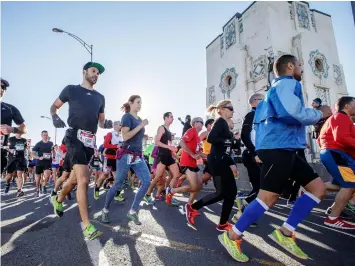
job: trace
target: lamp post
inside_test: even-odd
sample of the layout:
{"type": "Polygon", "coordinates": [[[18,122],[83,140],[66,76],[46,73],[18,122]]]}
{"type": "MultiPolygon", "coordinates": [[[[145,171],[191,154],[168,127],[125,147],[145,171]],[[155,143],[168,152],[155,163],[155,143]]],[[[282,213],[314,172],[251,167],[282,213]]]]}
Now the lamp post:
{"type": "MultiPolygon", "coordinates": [[[[55,144],[56,146],[57,134],[57,128],[53,127],[55,128],[55,144]]],[[[49,117],[45,116],[39,116],[42,118],[47,119],[51,121],[53,120],[49,117]]]]}
{"type": "Polygon", "coordinates": [[[91,45],[87,44],[87,43],[77,36],[71,33],[65,31],[58,28],[53,28],[52,31],[58,33],[65,33],[77,40],[81,45],[83,45],[86,50],[90,53],[91,57],[91,63],[93,60],[93,45],[91,45]]]}

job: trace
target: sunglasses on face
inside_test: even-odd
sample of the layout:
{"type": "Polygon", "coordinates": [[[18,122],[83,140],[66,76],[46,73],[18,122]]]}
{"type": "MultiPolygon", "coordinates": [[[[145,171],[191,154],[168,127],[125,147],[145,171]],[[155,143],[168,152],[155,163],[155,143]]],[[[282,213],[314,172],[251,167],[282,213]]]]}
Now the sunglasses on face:
{"type": "Polygon", "coordinates": [[[233,112],[234,110],[233,106],[224,106],[226,107],[222,107],[229,110],[233,112]]]}

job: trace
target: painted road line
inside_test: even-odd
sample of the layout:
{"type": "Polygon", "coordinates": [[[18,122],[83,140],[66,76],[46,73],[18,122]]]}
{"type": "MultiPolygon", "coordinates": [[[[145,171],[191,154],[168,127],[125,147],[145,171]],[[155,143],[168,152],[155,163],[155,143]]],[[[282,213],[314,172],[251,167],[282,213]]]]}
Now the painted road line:
{"type": "MultiPolygon", "coordinates": [[[[108,259],[100,242],[99,239],[95,239],[93,240],[89,240],[85,241],[93,266],[108,266],[110,265],[108,261],[108,259]]],[[[79,225],[82,231],[84,229],[83,226],[82,221],[79,225]]]]}

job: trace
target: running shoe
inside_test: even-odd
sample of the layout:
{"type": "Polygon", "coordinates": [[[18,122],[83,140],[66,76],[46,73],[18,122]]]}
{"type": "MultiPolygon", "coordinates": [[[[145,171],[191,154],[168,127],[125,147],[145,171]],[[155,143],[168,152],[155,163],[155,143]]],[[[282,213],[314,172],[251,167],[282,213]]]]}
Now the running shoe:
{"type": "Polygon", "coordinates": [[[294,234],[290,237],[284,235],[280,230],[276,229],[269,236],[272,240],[285,249],[295,256],[301,259],[309,259],[308,255],[301,250],[296,243],[296,239],[294,234]]]}
{"type": "Polygon", "coordinates": [[[10,184],[6,184],[5,186],[5,190],[4,193],[7,194],[8,193],[10,188],[10,184]]]}
{"type": "Polygon", "coordinates": [[[137,213],[135,213],[131,214],[130,211],[127,215],[127,217],[133,221],[136,225],[140,225],[142,224],[139,220],[137,213]]]}
{"type": "Polygon", "coordinates": [[[287,200],[287,207],[293,207],[295,203],[295,200],[287,200]]]}
{"type": "Polygon", "coordinates": [[[149,196],[145,195],[143,199],[148,205],[153,205],[154,203],[151,197],[152,196],[149,196]]]}
{"type": "Polygon", "coordinates": [[[101,217],[101,221],[104,223],[110,223],[109,215],[108,213],[110,212],[102,210],[101,217]]]}
{"type": "Polygon", "coordinates": [[[355,213],[355,204],[348,203],[346,207],[346,209],[354,213],[355,213]]]}
{"type": "Polygon", "coordinates": [[[117,191],[115,197],[113,198],[117,201],[121,202],[125,201],[125,199],[123,195],[121,195],[123,194],[119,192],[121,191],[117,191]]]}
{"type": "Polygon", "coordinates": [[[98,231],[95,227],[94,225],[90,224],[83,230],[83,233],[85,237],[86,240],[93,240],[101,236],[102,236],[102,232],[98,231]]]}
{"type": "Polygon", "coordinates": [[[19,197],[24,196],[24,192],[21,190],[17,192],[17,197],[19,197]]]}
{"type": "Polygon", "coordinates": [[[249,260],[249,258],[242,252],[241,247],[242,239],[236,240],[231,240],[229,237],[227,232],[224,232],[224,233],[218,236],[219,241],[227,251],[232,257],[235,260],[239,262],[248,262],[249,260]]]}
{"type": "Polygon", "coordinates": [[[47,187],[45,186],[43,186],[42,190],[42,194],[47,194],[47,187]]]}
{"type": "MultiPolygon", "coordinates": [[[[341,212],[339,216],[339,218],[343,219],[344,220],[352,220],[352,216],[345,213],[346,212],[341,212]]],[[[331,212],[332,212],[332,208],[331,207],[327,208],[327,209],[325,213],[326,215],[330,216],[331,212]]]]}
{"type": "Polygon", "coordinates": [[[173,194],[172,193],[168,193],[166,196],[166,199],[165,200],[168,205],[171,205],[173,197],[173,194]]]}
{"type": "Polygon", "coordinates": [[[177,200],[174,198],[172,198],[171,202],[171,206],[179,206],[181,203],[177,200]]]}
{"type": "Polygon", "coordinates": [[[160,194],[161,195],[156,195],[155,198],[155,200],[160,201],[164,201],[165,197],[164,199],[164,195],[160,194]]]}
{"type": "Polygon", "coordinates": [[[180,187],[184,181],[184,179],[179,179],[177,183],[177,187],[180,187]]]}
{"type": "Polygon", "coordinates": [[[243,199],[247,197],[249,195],[241,191],[239,191],[236,196],[236,198],[243,199]]]}
{"type": "Polygon", "coordinates": [[[193,209],[190,204],[185,204],[184,208],[185,210],[185,215],[186,219],[189,224],[194,225],[195,223],[194,218],[195,220],[195,216],[197,216],[197,213],[198,211],[193,209]]]}
{"type": "Polygon", "coordinates": [[[233,225],[228,222],[226,222],[226,223],[222,225],[220,224],[217,225],[216,229],[221,232],[227,232],[231,230],[233,226],[233,225]]]}
{"type": "Polygon", "coordinates": [[[58,202],[57,200],[57,196],[52,196],[51,198],[51,202],[54,208],[54,214],[59,217],[62,217],[64,213],[64,211],[63,204],[58,202]]]}
{"type": "Polygon", "coordinates": [[[100,195],[99,194],[99,190],[94,189],[94,199],[97,200],[98,200],[100,195]]]}
{"type": "Polygon", "coordinates": [[[40,191],[36,191],[36,196],[39,197],[40,195],[40,191]]]}
{"type": "Polygon", "coordinates": [[[328,217],[327,217],[324,222],[324,224],[330,227],[347,230],[351,230],[355,229],[355,224],[347,221],[338,217],[336,219],[332,220],[328,217]]]}
{"type": "Polygon", "coordinates": [[[51,197],[54,196],[58,195],[57,194],[54,190],[54,188],[51,192],[51,197]]]}

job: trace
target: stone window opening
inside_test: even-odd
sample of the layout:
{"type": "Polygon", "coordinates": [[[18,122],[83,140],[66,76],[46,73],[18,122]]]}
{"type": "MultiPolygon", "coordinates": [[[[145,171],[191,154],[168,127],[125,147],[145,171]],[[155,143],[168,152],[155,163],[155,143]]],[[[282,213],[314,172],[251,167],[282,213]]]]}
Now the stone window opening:
{"type": "Polygon", "coordinates": [[[225,84],[228,86],[226,87],[230,87],[232,84],[232,78],[229,74],[225,79],[225,84]]]}
{"type": "Polygon", "coordinates": [[[324,72],[324,67],[323,60],[319,58],[318,58],[316,59],[315,60],[315,66],[316,70],[320,72],[324,72]]]}

